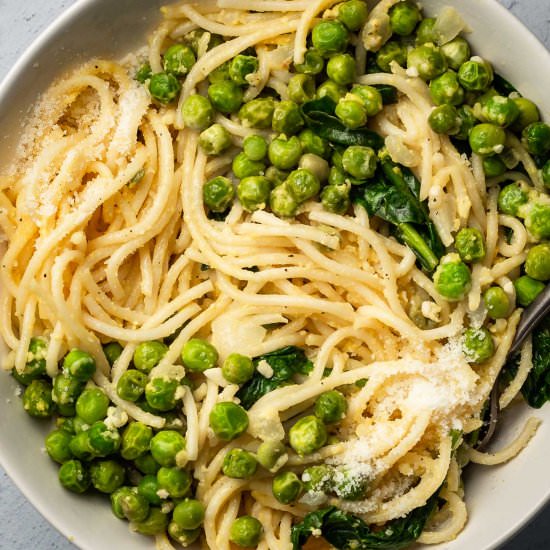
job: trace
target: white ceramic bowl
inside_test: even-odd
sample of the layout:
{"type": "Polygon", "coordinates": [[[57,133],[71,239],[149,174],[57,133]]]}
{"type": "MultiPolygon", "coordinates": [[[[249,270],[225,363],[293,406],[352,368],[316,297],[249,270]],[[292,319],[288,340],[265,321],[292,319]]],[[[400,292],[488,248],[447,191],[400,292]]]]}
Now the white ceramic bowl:
{"type": "MultiPolygon", "coordinates": [[[[79,0],[42,34],[7,76],[0,88],[0,165],[8,162],[21,131],[24,116],[39,94],[61,72],[93,56],[118,56],[144,43],[147,30],[151,29],[159,18],[160,0],[79,0]]],[[[151,550],[154,546],[151,539],[130,533],[126,522],[115,520],[104,498],[72,495],[61,488],[57,480],[57,468],[43,452],[43,439],[49,428],[25,415],[16,392],[16,383],[8,376],[0,372],[0,462],[25,495],[50,522],[82,549],[151,550]]],[[[550,497],[550,483],[548,479],[548,456],[550,449],[550,406],[535,412],[520,406],[515,407],[499,438],[502,443],[533,413],[545,420],[531,444],[514,460],[504,466],[488,468],[470,467],[466,476],[466,492],[470,519],[465,529],[456,541],[433,548],[439,550],[488,550],[499,546],[536,513],[550,497]]],[[[550,113],[550,55],[531,33],[495,0],[422,0],[427,12],[437,12],[443,5],[454,5],[465,17],[473,31],[469,38],[475,50],[492,61],[500,73],[516,85],[524,95],[534,100],[546,113],[550,113]]]]}

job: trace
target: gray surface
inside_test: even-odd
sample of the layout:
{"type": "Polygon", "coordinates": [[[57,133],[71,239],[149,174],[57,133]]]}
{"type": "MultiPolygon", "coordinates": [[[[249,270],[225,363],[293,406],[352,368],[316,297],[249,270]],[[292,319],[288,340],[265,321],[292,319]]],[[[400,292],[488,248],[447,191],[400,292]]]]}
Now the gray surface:
{"type": "MultiPolygon", "coordinates": [[[[67,550],[76,548],[47,523],[32,507],[0,468],[0,550],[26,550],[30,549],[43,550],[67,550]]],[[[4,76],[12,64],[44,27],[75,0],[0,0],[0,79],[4,76]]],[[[501,0],[503,4],[521,19],[546,45],[550,50],[550,0],[501,0]]],[[[541,550],[550,548],[550,505],[536,519],[500,550],[541,550]]]]}

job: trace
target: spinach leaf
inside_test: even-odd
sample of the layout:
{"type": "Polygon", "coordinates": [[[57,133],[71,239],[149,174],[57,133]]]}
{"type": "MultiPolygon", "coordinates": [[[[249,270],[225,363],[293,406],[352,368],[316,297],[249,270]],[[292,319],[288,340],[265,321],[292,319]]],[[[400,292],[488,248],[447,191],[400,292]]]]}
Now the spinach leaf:
{"type": "Polygon", "coordinates": [[[334,144],[338,144],[347,146],[356,145],[368,146],[379,150],[384,144],[383,138],[375,132],[367,128],[350,129],[343,125],[341,121],[335,116],[336,103],[326,95],[325,97],[307,102],[303,104],[301,110],[307,127],[314,131],[316,134],[334,144]]]}
{"type": "Polygon", "coordinates": [[[304,351],[300,348],[293,346],[288,346],[272,352],[252,359],[256,367],[260,362],[265,360],[273,370],[273,376],[269,379],[256,371],[251,380],[244,384],[236,394],[244,408],[248,409],[259,399],[264,395],[279,387],[292,382],[292,378],[297,374],[307,374],[312,371],[313,365],[307,358],[304,351]]]}
{"type": "Polygon", "coordinates": [[[398,100],[398,95],[397,90],[394,86],[388,85],[374,85],[373,87],[377,89],[380,93],[382,97],[383,105],[395,104],[398,100]]]}
{"type": "Polygon", "coordinates": [[[522,394],[530,406],[536,408],[540,408],[545,403],[550,400],[550,318],[534,330],[532,334],[533,352],[533,366],[522,388],[522,394]]]}
{"type": "Polygon", "coordinates": [[[434,225],[430,219],[426,205],[419,200],[420,183],[410,170],[393,162],[387,154],[382,154],[379,168],[372,183],[367,183],[361,186],[355,186],[352,190],[352,200],[366,209],[370,216],[377,216],[395,226],[395,236],[402,242],[409,246],[417,256],[423,268],[430,272],[434,270],[445,250],[434,225]]]}
{"type": "Polygon", "coordinates": [[[308,513],[302,522],[292,528],[291,540],[293,544],[293,550],[300,550],[312,533],[320,530],[324,539],[339,550],[399,550],[405,548],[415,542],[421,534],[429,517],[435,509],[437,504],[439,490],[428,500],[427,504],[410,512],[406,517],[393,520],[386,523],[381,529],[373,529],[360,518],[342,511],[334,506],[308,513]]]}

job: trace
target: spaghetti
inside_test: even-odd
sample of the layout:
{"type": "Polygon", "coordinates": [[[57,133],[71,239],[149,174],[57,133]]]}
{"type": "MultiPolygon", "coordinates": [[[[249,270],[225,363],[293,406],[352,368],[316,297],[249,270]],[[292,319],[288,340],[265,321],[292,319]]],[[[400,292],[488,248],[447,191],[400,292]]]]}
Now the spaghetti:
{"type": "MultiPolygon", "coordinates": [[[[102,388],[120,416],[161,431],[168,425],[166,415],[119,396],[116,384],[131,369],[139,343],[165,340],[168,349],[147,376],[178,381],[178,412],[185,437],[185,451],[176,464],[193,472],[196,498],[204,504],[204,545],[210,549],[229,550],[233,521],[244,513],[258,519],[264,528],[258,549],[290,549],[292,527],[323,506],[332,505],[373,525],[385,525],[425,506],[436,493],[444,503],[429,519],[419,542],[430,544],[454,539],[468,521],[460,474],[467,461],[494,465],[515,457],[534,435],[538,421],[530,419],[518,439],[499,453],[482,453],[465,442],[481,427],[484,406],[506,361],[521,311],[512,305],[504,318],[489,323],[481,294],[492,285],[501,287],[515,304],[515,280],[534,239],[517,217],[498,212],[499,183],[511,180],[543,190],[540,174],[524,144],[509,134],[508,149],[526,169],[486,179],[481,157],[460,155],[449,136],[436,133],[427,122],[434,105],[427,83],[393,62],[390,72],[370,72],[356,78],[360,85],[394,88],[398,99],[369,120],[369,127],[382,137],[393,162],[411,169],[420,182],[418,199],[425,202],[442,244],[450,250],[460,229],[473,226],[482,234],[486,249],[484,259],[473,265],[470,292],[454,302],[445,298],[406,242],[394,239],[385,223],[356,203],[343,213],[330,212],[313,199],[303,203],[293,218],[279,217],[263,208],[250,212],[236,200],[221,220],[204,207],[203,185],[217,176],[231,176],[232,161],[248,135],[276,138],[271,128],[255,129],[233,115],[217,113],[215,120],[230,134],[231,145],[217,156],[208,156],[199,143],[199,132],[185,125],[182,107],[191,95],[207,93],[207,77],[238,55],[252,51],[259,64],[246,88],[244,101],[286,94],[290,66],[303,64],[312,27],[335,16],[334,0],[210,0],[180,3],[163,9],[165,20],[149,38],[148,61],[153,72],[162,72],[166,49],[202,28],[196,62],[185,77],[178,101],[161,105],[133,78],[135,55],[119,63],[95,59],[55,83],[40,102],[30,131],[23,142],[21,158],[0,180],[0,225],[8,243],[1,262],[0,332],[11,350],[4,367],[25,373],[33,338],[43,337],[47,343],[43,358],[49,378],[60,376],[60,361],[74,347],[90,354],[98,365],[90,385],[102,388]],[[234,448],[257,454],[261,443],[287,440],[290,425],[309,414],[319,396],[336,389],[346,397],[347,413],[331,427],[327,445],[303,454],[287,447],[280,466],[308,482],[304,472],[315,464],[331,468],[339,485],[361,484],[361,493],[348,499],[345,491],[305,491],[294,502],[280,502],[272,492],[273,473],[264,468],[244,480],[223,475],[224,458],[234,448]],[[179,359],[183,346],[195,337],[210,342],[219,353],[219,366],[233,353],[258,358],[291,346],[305,349],[312,368],[259,397],[249,406],[247,432],[227,443],[211,429],[211,413],[220,402],[242,402],[242,386],[227,380],[217,364],[203,373],[191,372],[179,359]],[[488,323],[496,351],[480,363],[468,361],[461,346],[465,327],[479,328],[488,323]],[[103,346],[112,340],[123,344],[119,355],[111,365],[103,346]],[[213,33],[226,38],[208,49],[213,33]]],[[[355,50],[362,65],[391,37],[388,12],[397,1],[381,2],[371,12],[355,50]]],[[[500,398],[502,408],[513,402],[532,367],[531,341],[523,347],[517,375],[500,398]]],[[[273,365],[265,360],[255,364],[264,380],[274,379],[273,365]]],[[[172,548],[165,531],[157,535],[158,548],[172,548]]]]}

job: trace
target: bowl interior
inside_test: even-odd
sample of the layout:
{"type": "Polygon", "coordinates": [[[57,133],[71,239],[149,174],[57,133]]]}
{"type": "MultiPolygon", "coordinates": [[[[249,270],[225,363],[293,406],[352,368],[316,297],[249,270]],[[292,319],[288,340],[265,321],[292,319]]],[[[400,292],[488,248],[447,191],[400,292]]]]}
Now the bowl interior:
{"type": "MultiPolygon", "coordinates": [[[[53,79],[67,69],[94,56],[116,57],[144,45],[146,35],[159,19],[160,0],[80,0],[39,38],[10,73],[0,89],[0,119],[3,123],[0,138],[0,165],[9,162],[31,105],[53,79]]],[[[0,461],[19,487],[44,516],[81,549],[116,548],[120,550],[150,550],[154,545],[150,539],[128,532],[128,523],[115,520],[104,498],[75,496],[63,490],[57,480],[57,468],[44,453],[43,440],[49,426],[32,420],[22,410],[15,381],[0,372],[0,461]]],[[[534,412],[520,405],[514,406],[497,443],[501,445],[519,429],[526,418],[534,413],[545,421],[532,442],[514,461],[499,467],[470,467],[466,476],[466,492],[470,518],[467,526],[456,541],[438,546],[433,549],[466,549],[487,550],[498,546],[532,516],[546,501],[550,493],[550,485],[540,481],[547,478],[547,458],[550,435],[550,407],[534,412]]],[[[524,95],[534,100],[547,114],[550,110],[550,54],[515,18],[494,0],[422,0],[428,13],[435,13],[443,4],[455,6],[464,16],[473,31],[469,38],[475,50],[492,61],[503,76],[515,84],[524,95]]]]}

